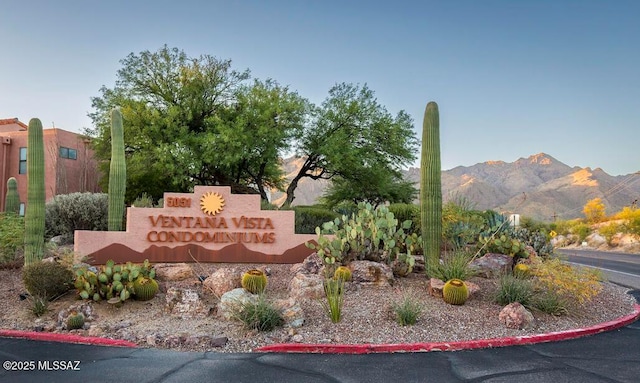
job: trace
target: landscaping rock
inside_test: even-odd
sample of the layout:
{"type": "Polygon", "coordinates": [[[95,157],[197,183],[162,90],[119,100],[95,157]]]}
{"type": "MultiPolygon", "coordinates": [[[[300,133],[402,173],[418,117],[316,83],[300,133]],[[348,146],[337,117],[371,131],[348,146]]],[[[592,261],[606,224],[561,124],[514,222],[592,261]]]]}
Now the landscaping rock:
{"type": "Polygon", "coordinates": [[[352,272],[352,282],[368,285],[379,286],[390,286],[394,280],[393,273],[390,267],[386,264],[370,261],[353,261],[348,266],[352,272]]]}
{"type": "Polygon", "coordinates": [[[191,266],[185,263],[167,263],[163,264],[157,264],[153,266],[156,272],[156,279],[163,281],[179,281],[188,279],[196,277],[191,268],[191,266]]]}
{"type": "Polygon", "coordinates": [[[307,299],[316,299],[324,296],[323,277],[317,274],[309,274],[302,272],[298,272],[292,279],[289,284],[289,288],[290,296],[298,300],[307,299]]]}
{"type": "Polygon", "coordinates": [[[258,295],[252,294],[241,288],[237,288],[223,294],[218,305],[217,315],[227,320],[233,319],[239,308],[245,305],[257,303],[258,295]]]}
{"type": "Polygon", "coordinates": [[[203,283],[205,288],[204,291],[210,292],[217,297],[221,297],[224,294],[236,288],[241,287],[241,273],[235,268],[220,268],[212,273],[203,283]]]}
{"type": "Polygon", "coordinates": [[[202,301],[197,291],[189,289],[170,287],[167,291],[165,297],[165,308],[168,313],[184,318],[204,317],[208,315],[209,310],[202,301]]]}
{"type": "Polygon", "coordinates": [[[308,274],[319,274],[323,267],[323,260],[319,257],[317,253],[313,253],[304,259],[302,263],[294,264],[290,270],[296,273],[302,272],[308,274]]]}
{"type": "Polygon", "coordinates": [[[445,282],[439,279],[435,278],[431,278],[428,285],[428,293],[432,296],[436,297],[437,298],[443,298],[443,292],[442,292],[445,282]]]}
{"type": "Polygon", "coordinates": [[[294,298],[290,298],[286,299],[281,299],[274,301],[274,305],[280,312],[286,324],[293,328],[301,327],[304,323],[304,313],[298,301],[294,298]]]}
{"type": "Polygon", "coordinates": [[[500,276],[500,275],[511,271],[513,266],[513,258],[508,255],[493,253],[488,253],[483,256],[472,261],[469,266],[476,269],[477,275],[484,278],[495,278],[500,276]]]}
{"type": "Polygon", "coordinates": [[[504,307],[499,315],[500,322],[510,329],[527,329],[535,327],[535,319],[531,313],[523,305],[518,302],[514,302],[504,307]]]}

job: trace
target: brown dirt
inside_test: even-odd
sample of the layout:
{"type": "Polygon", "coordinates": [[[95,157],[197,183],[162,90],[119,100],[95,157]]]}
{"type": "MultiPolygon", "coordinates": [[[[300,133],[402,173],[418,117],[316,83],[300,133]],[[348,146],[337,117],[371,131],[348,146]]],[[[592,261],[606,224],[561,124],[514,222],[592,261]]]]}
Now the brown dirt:
{"type": "MultiPolygon", "coordinates": [[[[530,330],[513,330],[505,328],[497,319],[502,307],[492,302],[490,296],[496,285],[496,281],[473,278],[482,291],[461,306],[452,306],[427,294],[427,281],[424,275],[413,274],[406,278],[397,279],[393,287],[374,287],[351,284],[347,287],[341,323],[333,324],[324,310],[320,299],[299,302],[305,317],[304,325],[298,328],[282,327],[270,332],[260,332],[245,329],[240,322],[222,320],[215,315],[218,299],[205,289],[196,276],[209,274],[218,268],[232,266],[242,270],[257,267],[268,267],[271,273],[267,293],[269,299],[279,299],[288,297],[288,284],[293,275],[289,265],[254,265],[192,264],[193,278],[176,282],[160,281],[161,290],[152,301],[142,302],[129,300],[120,307],[115,307],[105,302],[90,303],[95,318],[84,329],[71,331],[77,334],[129,340],[142,346],[196,351],[233,352],[249,352],[257,347],[270,344],[290,342],[336,344],[440,342],[528,335],[582,328],[618,318],[632,312],[635,300],[621,287],[606,282],[601,293],[590,302],[572,311],[570,315],[556,317],[534,311],[536,326],[530,330]],[[165,307],[165,293],[170,286],[193,289],[199,293],[210,313],[194,318],[182,318],[169,314],[165,307]],[[391,305],[410,293],[422,306],[424,310],[416,325],[402,327],[394,320],[391,305]]],[[[69,332],[59,326],[57,320],[60,311],[81,303],[74,290],[49,304],[49,311],[39,319],[30,312],[31,299],[21,300],[20,294],[25,293],[20,269],[1,269],[0,274],[0,328],[33,331],[69,332]]]]}

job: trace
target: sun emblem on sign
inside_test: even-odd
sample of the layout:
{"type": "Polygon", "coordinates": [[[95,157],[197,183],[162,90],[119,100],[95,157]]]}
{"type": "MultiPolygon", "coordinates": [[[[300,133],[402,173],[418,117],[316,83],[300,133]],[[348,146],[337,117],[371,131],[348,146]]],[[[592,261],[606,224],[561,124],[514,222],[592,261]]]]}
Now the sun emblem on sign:
{"type": "Polygon", "coordinates": [[[220,194],[213,192],[203,194],[200,200],[201,209],[205,214],[209,214],[213,216],[221,212],[224,206],[225,202],[223,198],[220,194]]]}

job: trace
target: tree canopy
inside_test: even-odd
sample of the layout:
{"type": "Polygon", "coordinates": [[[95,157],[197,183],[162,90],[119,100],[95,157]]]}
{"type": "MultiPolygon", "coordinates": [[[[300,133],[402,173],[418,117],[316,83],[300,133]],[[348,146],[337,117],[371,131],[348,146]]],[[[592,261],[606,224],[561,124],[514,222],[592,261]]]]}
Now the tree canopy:
{"type": "Polygon", "coordinates": [[[264,81],[250,78],[249,70],[240,71],[233,69],[230,61],[207,55],[191,58],[183,51],[165,46],[155,52],[132,53],[122,60],[114,88],[101,87],[99,96],[92,98],[93,111],[89,114],[95,126],[85,132],[93,138],[94,148],[106,178],[102,180],[103,188],[107,183],[110,154],[109,110],[118,106],[122,112],[127,170],[127,203],[145,193],[158,200],[165,191],[188,192],[196,185],[228,185],[236,193],[258,193],[266,200],[270,189],[286,190],[288,205],[294,200],[298,183],[302,178],[335,179],[334,189],[338,190],[348,184],[359,184],[354,190],[366,191],[367,199],[404,198],[393,196],[404,189],[395,190],[395,185],[403,187],[399,170],[414,160],[417,144],[410,117],[403,110],[393,117],[375,98],[369,87],[343,83],[335,85],[321,106],[315,106],[295,92],[271,79],[264,81]],[[292,153],[304,159],[304,165],[288,184],[281,167],[281,158],[292,153]]]}

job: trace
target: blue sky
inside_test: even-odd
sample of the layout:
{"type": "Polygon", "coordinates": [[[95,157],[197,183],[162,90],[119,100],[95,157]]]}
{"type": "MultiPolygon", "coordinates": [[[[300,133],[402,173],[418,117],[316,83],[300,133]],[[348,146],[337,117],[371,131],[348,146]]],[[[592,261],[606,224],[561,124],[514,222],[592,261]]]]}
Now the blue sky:
{"type": "Polygon", "coordinates": [[[635,0],[597,1],[581,0],[385,1],[189,1],[3,0],[0,27],[0,118],[17,117],[26,124],[31,117],[39,117],[45,125],[78,132],[90,125],[91,97],[98,96],[100,86],[113,87],[121,60],[131,52],[155,51],[165,44],[182,49],[191,56],[206,54],[232,60],[234,69],[250,69],[253,78],[273,78],[319,105],[332,85],[340,82],[367,84],[392,114],[404,109],[413,117],[417,134],[421,134],[423,114],[427,101],[436,101],[440,106],[442,169],[492,160],[511,161],[544,151],[570,166],[600,167],[614,176],[640,171],[640,21],[640,2],[635,0]]]}

